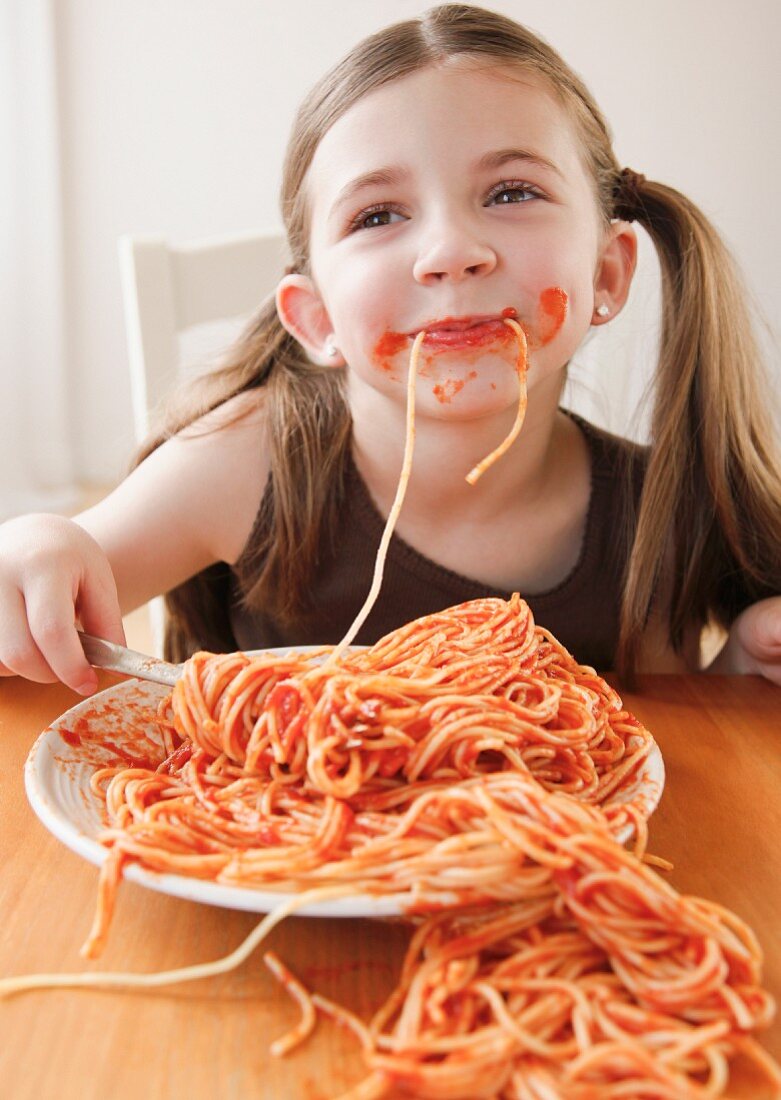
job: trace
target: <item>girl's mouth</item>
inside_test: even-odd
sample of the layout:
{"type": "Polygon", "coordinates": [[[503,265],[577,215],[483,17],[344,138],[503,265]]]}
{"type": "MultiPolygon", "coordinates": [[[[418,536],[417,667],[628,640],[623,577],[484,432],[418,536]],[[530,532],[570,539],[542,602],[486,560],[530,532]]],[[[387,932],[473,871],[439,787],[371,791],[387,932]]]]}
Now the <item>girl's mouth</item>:
{"type": "Polygon", "coordinates": [[[501,318],[491,317],[492,318],[458,319],[447,318],[430,326],[423,326],[426,333],[424,340],[424,347],[441,348],[450,348],[473,347],[490,343],[500,339],[504,341],[513,337],[512,331],[501,318]]]}

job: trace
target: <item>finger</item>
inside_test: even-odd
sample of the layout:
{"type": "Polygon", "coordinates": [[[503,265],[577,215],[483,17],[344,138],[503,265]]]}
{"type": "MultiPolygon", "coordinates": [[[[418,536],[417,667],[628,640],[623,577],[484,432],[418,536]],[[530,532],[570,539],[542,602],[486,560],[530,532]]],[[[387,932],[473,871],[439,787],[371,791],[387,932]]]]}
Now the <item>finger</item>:
{"type": "Polygon", "coordinates": [[[10,589],[4,588],[0,597],[3,613],[0,623],[0,653],[2,657],[2,675],[18,675],[36,682],[49,683],[56,681],[57,677],[40,650],[31,632],[28,622],[25,601],[21,592],[15,588],[10,589]]]}
{"type": "Polygon", "coordinates": [[[781,656],[777,662],[760,662],[757,669],[764,678],[777,685],[781,685],[781,656]]]}
{"type": "Polygon", "coordinates": [[[96,690],[98,681],[96,673],[85,657],[76,629],[74,602],[70,591],[57,578],[41,577],[29,584],[26,594],[27,617],[30,631],[36,645],[56,677],[79,694],[88,695],[96,690]]]}
{"type": "Polygon", "coordinates": [[[101,562],[85,581],[80,591],[76,611],[84,631],[111,642],[122,645],[126,644],[125,634],[115,581],[108,563],[101,562]]]}
{"type": "Polygon", "coordinates": [[[758,611],[756,626],[756,636],[759,644],[768,656],[781,656],[781,598],[771,598],[756,607],[758,611]]]}

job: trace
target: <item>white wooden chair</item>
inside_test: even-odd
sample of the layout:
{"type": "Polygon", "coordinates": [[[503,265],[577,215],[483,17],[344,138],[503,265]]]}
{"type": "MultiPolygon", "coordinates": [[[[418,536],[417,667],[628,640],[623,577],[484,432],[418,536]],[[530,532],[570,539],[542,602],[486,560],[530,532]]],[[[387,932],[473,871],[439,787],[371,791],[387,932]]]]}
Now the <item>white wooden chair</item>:
{"type": "MultiPolygon", "coordinates": [[[[288,261],[284,235],[280,232],[226,237],[176,244],[157,237],[125,235],[119,239],[119,259],[130,369],[135,432],[138,443],[148,435],[153,414],[176,383],[182,371],[180,348],[184,335],[200,327],[248,318],[268,295],[272,295],[288,261]]],[[[161,654],[164,622],[162,598],[149,605],[155,650],[161,654]]]]}
{"type": "Polygon", "coordinates": [[[124,236],[119,239],[119,259],[129,357],[135,431],[139,441],[148,434],[151,413],[172,388],[180,372],[179,338],[190,330],[219,321],[248,317],[268,295],[273,293],[287,263],[285,238],[282,232],[217,238],[174,245],[158,237],[124,236]]]}

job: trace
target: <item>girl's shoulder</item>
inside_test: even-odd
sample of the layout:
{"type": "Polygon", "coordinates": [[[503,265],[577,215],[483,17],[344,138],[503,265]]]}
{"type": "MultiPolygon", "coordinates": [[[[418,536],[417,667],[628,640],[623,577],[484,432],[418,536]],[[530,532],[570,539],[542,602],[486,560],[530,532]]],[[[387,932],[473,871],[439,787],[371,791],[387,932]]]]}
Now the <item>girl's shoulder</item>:
{"type": "Polygon", "coordinates": [[[626,460],[641,467],[647,465],[649,450],[648,446],[633,441],[626,437],[618,435],[585,419],[580,415],[570,410],[564,410],[567,416],[578,425],[589,443],[591,450],[608,463],[613,461],[626,460]]]}
{"type": "Polygon", "coordinates": [[[592,488],[601,487],[603,492],[616,493],[633,511],[638,507],[650,456],[650,448],[597,426],[567,409],[567,414],[580,429],[588,445],[591,467],[592,488]]]}
{"type": "Polygon", "coordinates": [[[252,393],[235,397],[195,420],[155,448],[108,496],[76,519],[101,545],[111,564],[123,610],[129,610],[161,592],[166,592],[217,561],[236,561],[251,529],[269,471],[268,450],[265,441],[265,415],[262,399],[252,393]]]}
{"type": "Polygon", "coordinates": [[[266,415],[265,406],[266,392],[260,388],[254,388],[235,395],[210,410],[195,418],[172,437],[181,441],[202,440],[228,433],[236,432],[235,439],[246,438],[247,431],[256,431],[265,424],[266,415]]]}

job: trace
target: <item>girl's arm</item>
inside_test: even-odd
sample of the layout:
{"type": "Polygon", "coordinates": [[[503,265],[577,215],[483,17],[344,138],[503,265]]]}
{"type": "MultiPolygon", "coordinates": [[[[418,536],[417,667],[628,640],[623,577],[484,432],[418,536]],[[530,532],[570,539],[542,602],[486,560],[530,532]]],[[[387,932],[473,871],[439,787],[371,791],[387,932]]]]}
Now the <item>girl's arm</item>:
{"type": "Polygon", "coordinates": [[[159,447],[99,504],[76,517],[76,522],[96,540],[107,555],[116,582],[121,610],[123,614],[173,587],[217,561],[236,562],[250,534],[269,469],[262,414],[256,392],[233,399],[159,447]]]}
{"type": "Polygon", "coordinates": [[[158,448],[101,503],[72,520],[57,516],[24,516],[0,527],[0,674],[18,674],[44,683],[57,679],[86,694],[97,685],[95,674],[84,658],[76,632],[77,619],[85,630],[118,642],[124,641],[120,615],[178,584],[217,560],[236,561],[249,535],[269,471],[262,414],[255,394],[238,397],[158,448]]]}
{"type": "Polygon", "coordinates": [[[777,684],[781,684],[781,595],[756,602],[738,616],[731,626],[727,640],[719,654],[706,670],[711,673],[752,673],[761,675],[777,684]]]}
{"type": "Polygon", "coordinates": [[[704,668],[702,663],[699,631],[688,630],[680,655],[674,651],[661,616],[657,612],[652,615],[639,647],[637,671],[641,673],[682,673],[700,671],[715,674],[757,674],[781,685],[781,595],[756,602],[742,612],[733,622],[726,640],[715,658],[704,668]]]}

